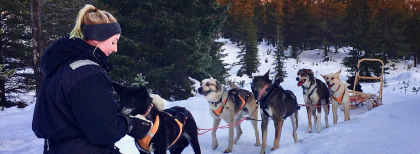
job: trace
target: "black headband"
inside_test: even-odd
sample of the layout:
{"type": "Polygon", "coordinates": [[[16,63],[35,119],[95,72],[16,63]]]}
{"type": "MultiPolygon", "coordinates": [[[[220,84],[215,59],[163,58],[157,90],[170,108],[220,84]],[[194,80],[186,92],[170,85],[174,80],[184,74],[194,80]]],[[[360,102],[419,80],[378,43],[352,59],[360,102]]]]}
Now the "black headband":
{"type": "Polygon", "coordinates": [[[105,23],[107,24],[102,24],[84,25],[82,27],[83,31],[83,35],[85,39],[101,41],[107,40],[108,39],[114,35],[119,34],[121,34],[121,29],[119,23],[105,23]]]}

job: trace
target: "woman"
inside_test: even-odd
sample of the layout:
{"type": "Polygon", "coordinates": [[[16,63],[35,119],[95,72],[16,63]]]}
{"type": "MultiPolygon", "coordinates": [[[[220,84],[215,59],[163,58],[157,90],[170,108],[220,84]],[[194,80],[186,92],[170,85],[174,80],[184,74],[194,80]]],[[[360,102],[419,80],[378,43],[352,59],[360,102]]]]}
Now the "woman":
{"type": "Polygon", "coordinates": [[[107,57],[112,53],[117,52],[117,43],[121,33],[121,29],[115,18],[108,12],[99,10],[91,5],[86,5],[79,11],[74,28],[68,37],[59,40],[46,50],[41,60],[41,68],[45,77],[42,83],[35,108],[33,119],[33,130],[38,138],[45,138],[44,153],[75,153],[79,154],[86,153],[120,153],[118,148],[113,145],[127,134],[137,139],[141,139],[149,132],[152,127],[152,122],[145,120],[140,114],[133,118],[118,114],[118,105],[114,99],[112,88],[112,82],[107,72],[111,69],[107,62],[107,57]]]}

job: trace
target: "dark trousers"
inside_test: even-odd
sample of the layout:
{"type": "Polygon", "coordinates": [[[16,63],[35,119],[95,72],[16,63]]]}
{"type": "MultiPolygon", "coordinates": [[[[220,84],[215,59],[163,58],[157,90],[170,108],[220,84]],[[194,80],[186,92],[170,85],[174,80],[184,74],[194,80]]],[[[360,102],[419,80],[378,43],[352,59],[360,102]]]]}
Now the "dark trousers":
{"type": "Polygon", "coordinates": [[[115,146],[111,147],[107,146],[96,146],[89,143],[89,144],[83,143],[87,141],[85,140],[81,140],[77,138],[75,139],[59,140],[49,139],[45,139],[44,142],[44,149],[43,153],[46,154],[120,154],[122,153],[118,150],[120,149],[115,146]]]}

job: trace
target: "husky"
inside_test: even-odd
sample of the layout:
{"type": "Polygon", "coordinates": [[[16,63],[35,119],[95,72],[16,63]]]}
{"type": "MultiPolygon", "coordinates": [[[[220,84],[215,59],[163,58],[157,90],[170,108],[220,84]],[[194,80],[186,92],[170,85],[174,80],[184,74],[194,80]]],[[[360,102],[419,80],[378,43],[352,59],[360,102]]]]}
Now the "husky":
{"type": "MultiPolygon", "coordinates": [[[[245,114],[256,120],[251,120],[251,123],[254,129],[256,141],[255,146],[260,146],[259,134],[257,126],[258,112],[258,105],[253,94],[246,90],[242,89],[233,83],[229,81],[229,85],[232,89],[228,90],[218,81],[212,78],[202,80],[200,87],[198,89],[198,93],[204,96],[208,101],[210,113],[214,120],[213,125],[214,128],[218,127],[222,119],[228,123],[231,124],[240,120],[241,120],[245,114]]],[[[242,134],[242,130],[240,124],[235,126],[236,130],[236,136],[233,140],[234,134],[234,128],[232,127],[229,128],[229,144],[227,148],[224,153],[232,152],[232,146],[237,143],[240,138],[242,134]]],[[[212,132],[212,148],[215,149],[218,147],[218,142],[216,136],[216,128],[212,132]]]]}
{"type": "Polygon", "coordinates": [[[275,128],[275,134],[274,147],[270,150],[274,150],[279,148],[279,144],[283,123],[284,119],[291,116],[291,120],[293,127],[293,134],[294,142],[297,144],[298,140],[296,131],[298,126],[298,111],[300,107],[297,102],[296,97],[292,91],[286,90],[279,86],[280,80],[275,80],[277,81],[273,84],[269,77],[269,71],[263,76],[255,76],[251,85],[252,92],[256,96],[258,96],[257,99],[260,103],[260,107],[262,120],[261,126],[262,134],[262,145],[261,149],[260,154],[264,154],[265,152],[267,136],[267,132],[269,120],[270,116],[273,119],[275,128]]]}
{"type": "Polygon", "coordinates": [[[341,81],[339,76],[341,72],[341,70],[337,71],[339,72],[334,73],[330,73],[326,75],[321,75],[324,79],[325,80],[327,85],[330,92],[331,100],[332,104],[333,120],[334,124],[336,124],[338,119],[337,112],[337,107],[340,107],[341,110],[344,110],[344,119],[345,121],[350,120],[349,109],[350,111],[350,102],[349,93],[347,88],[348,84],[341,81]]]}
{"type": "Polygon", "coordinates": [[[300,69],[297,74],[296,80],[298,81],[297,86],[302,86],[303,92],[303,98],[305,102],[307,111],[308,121],[308,132],[311,133],[312,131],[311,112],[314,120],[314,128],[316,125],[318,134],[321,130],[321,107],[323,107],[325,114],[325,118],[326,128],[330,127],[328,123],[329,105],[330,99],[329,91],[325,83],[318,79],[314,77],[313,71],[310,69],[300,69]],[[316,109],[317,115],[315,112],[316,109]]]}
{"type": "Polygon", "coordinates": [[[125,87],[118,84],[114,83],[114,89],[120,97],[120,113],[130,116],[141,115],[147,112],[147,111],[152,104],[149,114],[145,118],[148,120],[153,122],[153,127],[150,133],[142,139],[135,139],[135,145],[141,154],[148,154],[152,152],[155,154],[166,154],[167,149],[173,154],[180,154],[190,143],[195,154],[201,154],[197,131],[197,125],[191,113],[186,108],[177,106],[168,109],[164,109],[164,101],[159,95],[151,94],[150,95],[145,87],[125,87]]]}

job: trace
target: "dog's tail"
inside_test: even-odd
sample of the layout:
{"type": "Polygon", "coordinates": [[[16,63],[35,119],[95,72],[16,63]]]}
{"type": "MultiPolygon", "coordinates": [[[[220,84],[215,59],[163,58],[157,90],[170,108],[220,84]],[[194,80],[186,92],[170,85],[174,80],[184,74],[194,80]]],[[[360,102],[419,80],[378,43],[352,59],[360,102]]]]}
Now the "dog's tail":
{"type": "Polygon", "coordinates": [[[230,88],[235,89],[240,89],[240,87],[230,80],[226,81],[228,82],[230,88]]]}
{"type": "Polygon", "coordinates": [[[163,99],[164,98],[162,98],[158,95],[154,94],[150,94],[150,97],[154,98],[153,99],[153,101],[152,101],[155,108],[159,110],[160,111],[162,111],[164,109],[165,103],[163,99]]]}

